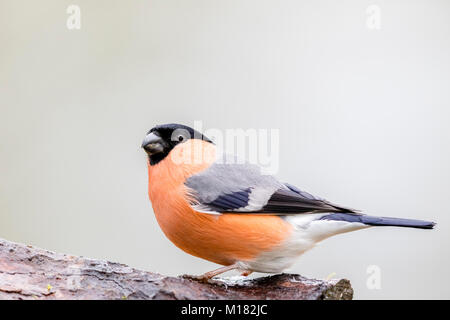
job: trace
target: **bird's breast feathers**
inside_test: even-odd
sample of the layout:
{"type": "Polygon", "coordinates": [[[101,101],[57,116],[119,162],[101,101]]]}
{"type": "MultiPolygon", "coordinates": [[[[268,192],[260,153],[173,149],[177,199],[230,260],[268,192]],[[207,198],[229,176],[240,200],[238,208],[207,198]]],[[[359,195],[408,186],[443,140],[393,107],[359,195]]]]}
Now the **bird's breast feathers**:
{"type": "Polygon", "coordinates": [[[240,261],[251,261],[263,252],[268,252],[283,243],[292,233],[292,226],[280,217],[254,214],[250,215],[229,214],[211,215],[195,211],[191,205],[194,200],[191,195],[192,191],[184,184],[188,178],[209,168],[215,161],[215,146],[201,140],[191,140],[175,147],[166,159],[155,165],[148,165],[149,177],[149,196],[159,225],[168,238],[181,249],[193,255],[221,264],[226,265],[240,261]]]}

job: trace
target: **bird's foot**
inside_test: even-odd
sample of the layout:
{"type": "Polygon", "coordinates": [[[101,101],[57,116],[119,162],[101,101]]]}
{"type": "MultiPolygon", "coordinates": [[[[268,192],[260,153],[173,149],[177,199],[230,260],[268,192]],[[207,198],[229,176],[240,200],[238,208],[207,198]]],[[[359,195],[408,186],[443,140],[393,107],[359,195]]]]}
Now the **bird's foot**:
{"type": "Polygon", "coordinates": [[[237,264],[233,264],[231,265],[225,266],[212,271],[207,272],[199,276],[189,275],[183,275],[182,278],[188,279],[205,283],[207,283],[214,277],[225,272],[236,269],[238,268],[237,264]]]}
{"type": "Polygon", "coordinates": [[[203,283],[208,283],[212,278],[213,277],[209,277],[204,274],[202,275],[195,275],[183,274],[181,277],[181,278],[195,281],[203,283]]]}

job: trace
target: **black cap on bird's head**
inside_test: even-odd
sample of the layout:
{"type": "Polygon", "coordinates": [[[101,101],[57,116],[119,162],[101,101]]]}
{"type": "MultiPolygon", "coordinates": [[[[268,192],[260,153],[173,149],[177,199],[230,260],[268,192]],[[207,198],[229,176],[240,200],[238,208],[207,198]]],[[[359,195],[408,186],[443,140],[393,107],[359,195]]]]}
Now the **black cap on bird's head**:
{"type": "Polygon", "coordinates": [[[152,165],[156,164],[165,158],[175,146],[190,139],[200,139],[211,143],[213,142],[201,133],[187,126],[180,124],[165,124],[156,126],[149,130],[143,141],[141,146],[149,156],[151,166],[152,165]]]}

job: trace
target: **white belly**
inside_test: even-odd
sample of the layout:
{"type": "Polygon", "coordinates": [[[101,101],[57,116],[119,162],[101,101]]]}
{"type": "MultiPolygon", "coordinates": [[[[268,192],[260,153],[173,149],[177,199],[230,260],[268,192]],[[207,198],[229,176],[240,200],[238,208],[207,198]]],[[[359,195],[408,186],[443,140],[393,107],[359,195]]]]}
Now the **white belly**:
{"type": "Polygon", "coordinates": [[[353,223],[342,221],[316,220],[325,214],[307,214],[303,215],[294,215],[285,217],[286,221],[292,224],[294,228],[292,236],[277,247],[268,252],[264,252],[254,259],[250,261],[242,261],[238,263],[243,270],[250,270],[258,272],[271,273],[279,273],[292,266],[299,256],[315,246],[319,242],[331,236],[338,234],[357,230],[370,227],[360,223],[353,223]]]}

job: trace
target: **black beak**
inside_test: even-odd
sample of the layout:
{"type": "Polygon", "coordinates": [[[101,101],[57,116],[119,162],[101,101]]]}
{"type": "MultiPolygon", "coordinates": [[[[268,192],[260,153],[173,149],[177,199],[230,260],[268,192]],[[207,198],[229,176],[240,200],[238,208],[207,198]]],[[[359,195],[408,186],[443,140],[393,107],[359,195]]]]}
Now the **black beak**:
{"type": "Polygon", "coordinates": [[[147,154],[152,155],[158,153],[160,153],[164,151],[165,144],[161,137],[156,134],[152,132],[151,131],[144,139],[141,146],[146,152],[147,154]]]}

